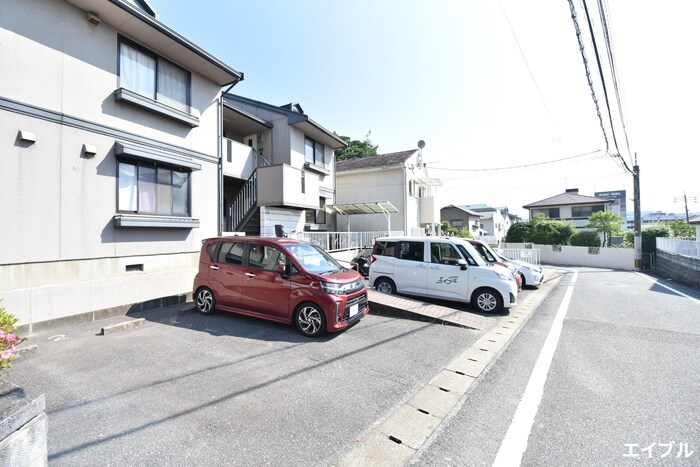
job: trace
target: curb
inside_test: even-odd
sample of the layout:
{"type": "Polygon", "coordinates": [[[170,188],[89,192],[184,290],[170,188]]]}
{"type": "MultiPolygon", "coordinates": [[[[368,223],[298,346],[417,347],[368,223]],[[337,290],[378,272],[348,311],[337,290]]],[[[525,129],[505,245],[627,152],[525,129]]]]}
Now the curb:
{"type": "Polygon", "coordinates": [[[532,294],[506,316],[502,317],[472,345],[446,365],[427,385],[420,389],[405,403],[400,405],[384,420],[370,429],[335,465],[341,467],[373,465],[394,466],[402,466],[410,462],[423,446],[431,441],[442,424],[457,412],[470,392],[475,381],[482,375],[486,373],[491,365],[519,332],[532,314],[561,280],[563,274],[543,283],[539,290],[544,293],[532,294]]]}

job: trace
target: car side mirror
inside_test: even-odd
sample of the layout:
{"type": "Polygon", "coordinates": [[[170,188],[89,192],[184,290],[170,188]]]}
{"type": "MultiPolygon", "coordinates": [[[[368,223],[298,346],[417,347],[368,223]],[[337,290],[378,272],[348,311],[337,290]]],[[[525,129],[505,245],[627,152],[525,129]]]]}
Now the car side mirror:
{"type": "Polygon", "coordinates": [[[288,279],[291,275],[288,273],[286,265],[282,264],[278,264],[275,268],[275,271],[280,274],[283,279],[288,279]]]}
{"type": "Polygon", "coordinates": [[[457,265],[459,265],[461,270],[466,270],[468,269],[467,265],[467,261],[463,259],[459,259],[457,262],[457,265]]]}

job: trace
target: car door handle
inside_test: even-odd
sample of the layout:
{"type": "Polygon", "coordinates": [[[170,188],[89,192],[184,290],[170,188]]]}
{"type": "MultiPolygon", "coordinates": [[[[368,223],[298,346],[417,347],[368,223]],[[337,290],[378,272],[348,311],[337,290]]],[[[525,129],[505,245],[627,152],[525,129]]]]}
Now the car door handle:
{"type": "Polygon", "coordinates": [[[256,275],[252,273],[248,273],[250,272],[246,273],[245,272],[245,276],[250,277],[255,277],[256,275]]]}
{"type": "Polygon", "coordinates": [[[210,269],[215,270],[219,270],[219,267],[214,265],[212,265],[211,264],[210,269]]]}

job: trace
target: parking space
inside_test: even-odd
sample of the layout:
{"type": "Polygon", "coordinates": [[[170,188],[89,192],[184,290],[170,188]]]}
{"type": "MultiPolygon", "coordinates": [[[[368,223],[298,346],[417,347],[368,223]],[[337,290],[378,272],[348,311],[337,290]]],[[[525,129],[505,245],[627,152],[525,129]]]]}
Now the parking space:
{"type": "Polygon", "coordinates": [[[11,380],[24,388],[29,397],[45,394],[49,419],[49,462],[53,465],[132,465],[135,458],[147,465],[261,464],[332,465],[368,431],[431,380],[450,361],[479,338],[480,332],[462,328],[370,315],[348,331],[316,339],[303,338],[292,327],[223,313],[204,317],[180,305],[128,318],[145,318],[144,324],[101,336],[101,328],[118,323],[119,318],[70,327],[32,336],[28,343],[39,346],[36,351],[16,361],[11,380]]]}

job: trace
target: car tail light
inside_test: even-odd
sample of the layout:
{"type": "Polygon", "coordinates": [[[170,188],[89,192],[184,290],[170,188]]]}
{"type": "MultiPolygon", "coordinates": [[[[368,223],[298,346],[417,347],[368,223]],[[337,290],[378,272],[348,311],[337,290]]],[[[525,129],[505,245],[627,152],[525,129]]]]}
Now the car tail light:
{"type": "Polygon", "coordinates": [[[376,257],[373,255],[371,255],[371,263],[374,263],[376,261],[376,257]]]}

